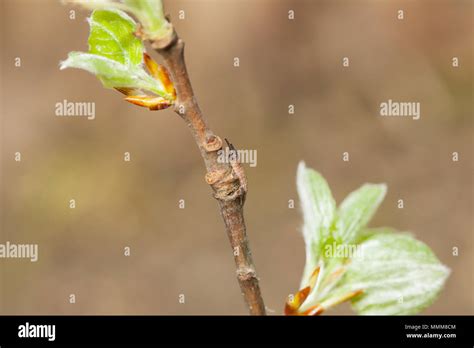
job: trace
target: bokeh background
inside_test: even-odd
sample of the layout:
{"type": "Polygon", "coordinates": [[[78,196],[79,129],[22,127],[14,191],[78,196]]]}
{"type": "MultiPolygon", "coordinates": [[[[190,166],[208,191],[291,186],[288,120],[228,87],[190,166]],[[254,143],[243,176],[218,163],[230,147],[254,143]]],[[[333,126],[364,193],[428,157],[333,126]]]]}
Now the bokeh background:
{"type": "MultiPolygon", "coordinates": [[[[298,207],[288,208],[289,199],[297,200],[295,181],[296,164],[301,160],[325,175],[338,202],[364,182],[387,182],[390,191],[370,226],[390,226],[416,234],[453,270],[443,293],[424,314],[473,314],[473,185],[472,181],[473,91],[473,1],[325,1],[175,0],[164,4],[186,46],[186,60],[197,98],[214,131],[242,148],[258,150],[257,168],[246,168],[250,187],[245,210],[249,237],[266,304],[273,314],[281,314],[286,296],[297,290],[304,263],[304,245],[299,231],[302,221],[298,207]],[[389,100],[421,102],[421,119],[379,117],[379,103],[389,100]],[[350,68],[342,67],[342,57],[350,57],[350,68]],[[405,20],[397,20],[397,10],[405,10],[405,20]],[[288,104],[295,104],[295,115],[288,115],[288,104]],[[460,67],[451,66],[452,57],[459,57],[460,67]],[[350,162],[342,161],[342,152],[350,152],[350,162]],[[404,199],[405,209],[397,209],[397,199],[404,199]],[[295,10],[295,21],[288,20],[288,10],[295,10]],[[233,57],[240,57],[240,68],[233,67],[233,57]],[[185,20],[178,20],[178,10],[185,10],[185,20]],[[454,152],[459,152],[459,162],[451,161],[454,152]],[[453,256],[453,247],[459,247],[459,256],[453,256]]],[[[117,92],[104,89],[95,77],[81,70],[58,70],[58,63],[72,50],[87,50],[87,12],[76,8],[76,20],[69,19],[71,8],[53,0],[1,0],[1,116],[2,174],[0,243],[39,243],[39,261],[0,259],[0,313],[8,314],[247,314],[236,280],[232,254],[215,201],[204,181],[205,168],[186,125],[171,111],[151,112],[124,102],[117,92]],[[55,117],[55,103],[64,101],[96,102],[96,119],[55,117]],[[22,67],[14,67],[14,57],[21,57],[22,67]],[[131,152],[131,162],[123,162],[124,152],[131,152]],[[77,209],[69,209],[69,199],[76,199],[77,209]],[[22,153],[22,162],[13,161],[17,150],[22,153]],[[69,294],[76,294],[76,304],[69,304],[69,294]],[[125,246],[131,247],[131,256],[124,257],[125,246]],[[179,199],[185,199],[185,209],[179,209],[179,199]],[[180,293],[185,295],[185,304],[178,303],[180,293]]],[[[348,304],[330,313],[351,314],[348,304]]]]}

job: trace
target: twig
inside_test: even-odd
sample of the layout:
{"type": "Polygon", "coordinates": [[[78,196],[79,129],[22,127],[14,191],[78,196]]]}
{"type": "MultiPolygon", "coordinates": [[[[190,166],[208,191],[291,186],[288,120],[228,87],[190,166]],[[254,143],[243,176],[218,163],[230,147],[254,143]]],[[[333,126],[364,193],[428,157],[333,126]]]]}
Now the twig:
{"type": "Polygon", "coordinates": [[[221,213],[232,248],[237,270],[237,277],[242,293],[252,315],[266,315],[265,309],[246,233],[246,228],[243,213],[243,209],[247,188],[245,175],[237,160],[229,163],[219,163],[218,158],[218,152],[222,147],[222,141],[209,127],[196,101],[188,75],[184,58],[184,43],[174,31],[172,36],[166,40],[152,42],[152,47],[162,56],[166,67],[170,73],[177,93],[177,98],[174,109],[183,119],[190,129],[206,166],[207,173],[205,177],[207,183],[212,187],[215,197],[218,201],[221,213]]]}

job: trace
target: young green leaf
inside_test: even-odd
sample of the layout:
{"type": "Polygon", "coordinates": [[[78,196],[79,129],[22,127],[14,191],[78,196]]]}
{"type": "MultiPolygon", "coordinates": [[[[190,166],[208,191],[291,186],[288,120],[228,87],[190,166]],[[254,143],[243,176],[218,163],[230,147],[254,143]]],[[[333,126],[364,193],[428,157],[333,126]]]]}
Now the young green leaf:
{"type": "Polygon", "coordinates": [[[352,243],[357,239],[359,231],[366,226],[375,213],[378,207],[385,197],[386,191],[386,184],[366,184],[357,190],[349,194],[339,207],[338,212],[338,227],[335,232],[336,239],[347,244],[352,243]]]}
{"type": "Polygon", "coordinates": [[[172,25],[168,21],[165,16],[161,0],[143,0],[139,1],[135,0],[122,0],[128,7],[130,12],[139,20],[143,27],[144,38],[152,40],[162,40],[168,36],[172,35],[173,29],[172,25]]]}
{"type": "Polygon", "coordinates": [[[124,11],[134,16],[140,22],[141,26],[140,30],[142,34],[143,39],[156,40],[165,40],[173,35],[173,27],[167,20],[164,13],[162,1],[160,0],[63,0],[63,2],[80,5],[87,9],[96,10],[112,9],[124,11]]]}
{"type": "Polygon", "coordinates": [[[105,87],[112,88],[127,88],[148,91],[173,102],[174,96],[168,92],[162,81],[151,76],[145,71],[143,64],[144,47],[142,42],[134,34],[136,27],[135,21],[124,12],[117,10],[95,10],[89,20],[90,27],[89,48],[89,53],[71,52],[66,60],[60,63],[60,69],[71,68],[78,68],[86,70],[96,75],[101,80],[105,87]]]}
{"type": "Polygon", "coordinates": [[[133,35],[136,30],[136,24],[134,20],[124,12],[116,10],[98,10],[93,12],[88,21],[90,25],[90,34],[88,40],[90,53],[100,55],[128,66],[136,66],[141,64],[143,59],[143,53],[144,49],[142,41],[133,35]]]}
{"type": "Polygon", "coordinates": [[[386,194],[386,184],[367,184],[348,195],[336,212],[335,203],[327,183],[320,174],[307,168],[302,161],[297,168],[297,188],[302,208],[304,220],[303,232],[306,248],[306,262],[299,291],[295,295],[298,301],[285,304],[285,314],[317,315],[342,302],[351,300],[356,311],[362,314],[415,314],[434,301],[449,274],[448,268],[442,265],[430,249],[423,243],[406,234],[397,234],[395,230],[387,228],[370,229],[366,227],[386,194]]]}
{"type": "Polygon", "coordinates": [[[306,167],[304,162],[300,162],[297,171],[297,188],[304,220],[303,231],[303,235],[306,246],[306,264],[302,281],[302,285],[308,280],[311,274],[318,263],[321,255],[321,250],[325,242],[330,237],[330,230],[335,214],[336,206],[329,187],[324,178],[317,172],[306,167]]]}
{"type": "MultiPolygon", "coordinates": [[[[442,288],[449,274],[449,269],[441,264],[429,247],[407,234],[375,233],[360,244],[360,256],[353,258],[345,274],[338,284],[335,290],[331,292],[330,298],[335,298],[351,291],[362,290],[362,294],[352,300],[353,308],[360,314],[397,315],[404,315],[415,314],[427,307],[434,301],[442,288]]],[[[321,302],[324,307],[325,302],[321,302]]]]}

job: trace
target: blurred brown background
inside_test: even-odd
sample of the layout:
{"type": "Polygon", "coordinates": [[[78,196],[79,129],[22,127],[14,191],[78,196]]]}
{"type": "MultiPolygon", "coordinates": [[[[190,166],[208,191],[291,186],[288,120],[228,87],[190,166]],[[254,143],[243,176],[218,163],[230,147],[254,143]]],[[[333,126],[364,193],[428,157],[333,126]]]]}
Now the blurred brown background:
{"type": "MultiPolygon", "coordinates": [[[[472,161],[473,1],[322,1],[178,0],[165,2],[166,8],[186,45],[186,60],[197,98],[215,133],[232,140],[237,147],[258,150],[258,166],[247,170],[250,187],[246,205],[247,227],[266,305],[280,315],[287,295],[297,290],[304,263],[304,245],[299,231],[302,221],[298,208],[288,209],[288,199],[296,199],[295,174],[298,161],[303,159],[326,177],[338,202],[364,182],[387,182],[389,191],[371,226],[385,225],[411,231],[428,245],[453,270],[443,293],[425,314],[473,314],[473,210],[472,161]],[[421,102],[421,119],[379,117],[379,103],[389,100],[421,102]],[[350,57],[350,68],[342,68],[342,57],[350,57]],[[460,67],[452,68],[451,57],[459,57],[460,67]],[[350,163],[341,161],[344,151],[350,152],[350,163]],[[405,209],[396,209],[399,198],[405,199],[405,209]],[[397,20],[398,9],[405,10],[405,20],[397,20]],[[295,115],[288,115],[288,104],[295,104],[295,115]],[[460,162],[451,161],[453,151],[459,152],[460,162]],[[295,10],[295,21],[288,20],[288,10],[295,10]],[[233,67],[233,57],[240,57],[240,68],[233,67]],[[177,20],[180,9],[185,10],[185,20],[177,20]],[[452,256],[452,247],[459,247],[459,256],[452,256]]],[[[39,243],[39,261],[0,259],[0,313],[5,314],[247,314],[236,280],[232,254],[217,207],[203,178],[206,171],[186,125],[171,111],[151,112],[124,102],[117,92],[104,89],[95,77],[81,70],[58,70],[58,63],[72,50],[87,50],[87,12],[76,9],[76,20],[68,19],[71,8],[53,0],[1,0],[2,194],[0,243],[39,243]],[[64,100],[96,102],[96,119],[55,117],[55,104],[64,100]],[[77,199],[77,209],[68,209],[70,198],[77,199]],[[131,152],[132,162],[123,162],[123,153],[131,152]],[[131,246],[131,257],[122,256],[125,246],[131,246]],[[21,57],[22,67],[14,68],[14,57],[21,57]],[[22,162],[13,161],[16,150],[22,153],[22,162]],[[70,293],[76,294],[76,304],[68,304],[70,293]],[[178,303],[179,294],[185,294],[186,304],[178,303]],[[178,200],[185,199],[185,209],[179,209],[178,200]]],[[[346,305],[331,313],[350,314],[350,307],[346,305]]]]}

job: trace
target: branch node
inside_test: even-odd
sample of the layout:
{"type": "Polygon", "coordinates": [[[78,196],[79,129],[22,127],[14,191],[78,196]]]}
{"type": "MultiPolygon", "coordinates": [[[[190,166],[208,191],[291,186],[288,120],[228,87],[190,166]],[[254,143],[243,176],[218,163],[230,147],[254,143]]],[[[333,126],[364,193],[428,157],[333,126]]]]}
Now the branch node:
{"type": "Polygon", "coordinates": [[[212,152],[220,150],[222,147],[223,142],[222,142],[221,138],[217,136],[212,134],[213,135],[209,135],[206,137],[206,141],[204,145],[206,152],[212,152]]]}
{"type": "Polygon", "coordinates": [[[227,167],[214,170],[206,173],[205,178],[206,182],[213,188],[214,192],[214,196],[217,200],[224,201],[230,201],[234,200],[244,193],[240,188],[240,183],[237,177],[235,176],[231,167],[227,167]]]}
{"type": "MultiPolygon", "coordinates": [[[[151,43],[151,47],[156,50],[165,50],[170,47],[174,45],[174,44],[178,39],[177,33],[176,32],[173,27],[173,31],[172,29],[169,34],[161,38],[152,40],[151,43]]],[[[141,33],[139,30],[137,33],[139,36],[141,33]]]]}
{"type": "Polygon", "coordinates": [[[224,177],[226,177],[229,171],[229,169],[220,169],[212,171],[206,173],[205,177],[206,183],[212,186],[213,186],[224,180],[224,177]]]}
{"type": "Polygon", "coordinates": [[[252,279],[257,279],[256,272],[253,268],[246,267],[248,268],[240,268],[236,271],[238,279],[242,281],[248,281],[252,279]]]}

